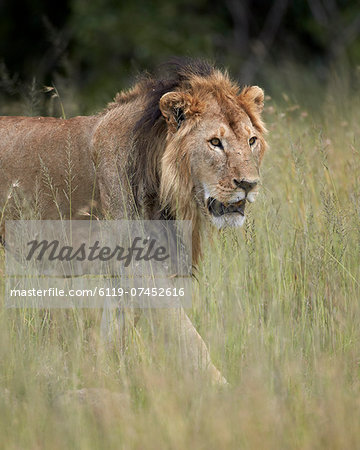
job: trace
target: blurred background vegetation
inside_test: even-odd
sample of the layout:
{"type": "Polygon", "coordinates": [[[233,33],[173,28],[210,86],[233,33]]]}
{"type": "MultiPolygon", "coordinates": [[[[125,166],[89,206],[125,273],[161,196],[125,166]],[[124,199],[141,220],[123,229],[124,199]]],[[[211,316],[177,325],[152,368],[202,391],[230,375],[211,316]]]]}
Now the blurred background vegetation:
{"type": "Polygon", "coordinates": [[[360,8],[358,0],[226,0],[222,2],[211,0],[138,0],[127,1],[105,0],[64,0],[58,3],[45,0],[0,1],[0,113],[9,113],[9,102],[15,104],[13,114],[19,114],[19,101],[25,102],[27,114],[58,113],[57,106],[49,110],[51,93],[37,95],[44,85],[55,85],[66,103],[67,114],[90,113],[102,108],[120,90],[129,86],[138,73],[145,70],[151,71],[160,63],[175,55],[209,58],[230,69],[231,75],[242,83],[256,83],[262,85],[272,96],[294,88],[294,79],[299,81],[301,100],[313,99],[314,93],[320,95],[330,79],[337,75],[351,87],[357,80],[357,68],[360,63],[360,8]]]}

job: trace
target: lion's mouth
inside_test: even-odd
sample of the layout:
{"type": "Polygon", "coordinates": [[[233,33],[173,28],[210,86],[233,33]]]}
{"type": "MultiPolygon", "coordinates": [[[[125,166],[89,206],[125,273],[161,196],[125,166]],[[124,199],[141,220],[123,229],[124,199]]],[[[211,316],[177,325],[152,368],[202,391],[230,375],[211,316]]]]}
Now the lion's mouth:
{"type": "Polygon", "coordinates": [[[207,201],[207,206],[209,211],[213,216],[218,217],[222,216],[226,214],[232,214],[236,213],[244,216],[246,200],[244,199],[238,202],[226,204],[222,203],[214,198],[209,197],[207,201]]]}

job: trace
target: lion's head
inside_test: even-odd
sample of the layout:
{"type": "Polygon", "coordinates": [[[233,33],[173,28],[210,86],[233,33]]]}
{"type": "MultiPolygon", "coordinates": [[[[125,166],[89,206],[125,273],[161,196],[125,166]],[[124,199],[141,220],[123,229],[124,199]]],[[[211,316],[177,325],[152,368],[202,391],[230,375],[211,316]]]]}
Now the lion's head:
{"type": "Polygon", "coordinates": [[[204,219],[208,219],[219,228],[230,226],[241,226],[244,222],[246,202],[254,202],[259,188],[259,169],[266,147],[264,136],[266,131],[261,119],[264,97],[264,91],[256,86],[246,87],[241,90],[232,82],[227,74],[201,61],[182,65],[176,64],[169,78],[161,81],[147,80],[136,88],[146,93],[147,101],[143,116],[136,126],[138,156],[135,160],[136,165],[134,178],[136,186],[143,184],[145,193],[151,203],[154,198],[158,198],[161,209],[167,212],[167,217],[192,220],[195,227],[204,219]]]}
{"type": "Polygon", "coordinates": [[[178,209],[187,209],[187,205],[194,202],[211,221],[219,228],[226,226],[238,226],[243,225],[246,201],[253,202],[257,195],[259,184],[259,168],[265,149],[265,142],[263,136],[264,128],[260,121],[260,115],[263,105],[264,94],[260,88],[255,86],[246,88],[238,95],[225,77],[217,73],[213,80],[198,80],[198,84],[189,92],[170,92],[163,95],[160,100],[160,108],[168,123],[167,145],[162,160],[161,192],[166,204],[169,200],[178,209]]]}
{"type": "Polygon", "coordinates": [[[163,204],[169,204],[184,217],[192,216],[194,207],[200,210],[202,215],[208,218],[219,228],[227,226],[241,226],[244,221],[246,201],[253,202],[256,198],[259,187],[259,168],[266,146],[264,135],[265,130],[261,118],[264,96],[263,90],[257,86],[245,87],[240,93],[237,86],[230,81],[227,75],[214,69],[209,76],[203,77],[190,72],[187,80],[175,90],[162,95],[159,102],[161,112],[167,123],[167,133],[166,146],[161,163],[161,195],[163,204]]]}

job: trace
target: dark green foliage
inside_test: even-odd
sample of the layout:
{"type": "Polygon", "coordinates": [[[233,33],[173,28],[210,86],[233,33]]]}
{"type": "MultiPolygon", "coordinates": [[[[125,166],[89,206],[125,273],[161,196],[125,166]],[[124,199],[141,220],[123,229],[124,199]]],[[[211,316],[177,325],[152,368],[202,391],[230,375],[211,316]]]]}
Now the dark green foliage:
{"type": "Polygon", "coordinates": [[[43,0],[0,3],[0,96],[15,95],[14,99],[20,98],[24,85],[31,85],[34,77],[39,87],[56,83],[63,93],[70,80],[72,88],[79,94],[80,112],[89,112],[97,109],[114,96],[115,92],[129,86],[137,73],[154,68],[174,55],[210,58],[230,68],[233,75],[243,83],[255,82],[271,88],[264,69],[271,66],[285,73],[288,62],[308,67],[320,82],[326,81],[331,67],[350,69],[360,63],[360,9],[357,0],[310,1],[300,0],[227,0],[223,2],[212,0],[138,0],[126,1],[104,0],[66,0],[56,4],[43,0]]]}

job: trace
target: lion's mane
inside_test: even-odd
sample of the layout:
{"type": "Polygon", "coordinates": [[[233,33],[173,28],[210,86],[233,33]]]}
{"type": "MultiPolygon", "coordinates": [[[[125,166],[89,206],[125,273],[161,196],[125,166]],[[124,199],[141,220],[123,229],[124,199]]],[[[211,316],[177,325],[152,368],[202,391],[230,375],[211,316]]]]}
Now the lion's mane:
{"type": "MultiPolygon", "coordinates": [[[[133,89],[127,92],[118,94],[113,103],[109,104],[108,110],[130,101],[139,96],[143,97],[145,106],[141,118],[136,122],[133,130],[132,147],[127,164],[127,172],[137,210],[147,210],[151,219],[191,220],[193,225],[193,255],[195,264],[200,255],[200,245],[202,216],[201,209],[195,200],[189,160],[189,151],[180,144],[189,131],[189,127],[180,128],[171,146],[166,146],[167,135],[170,131],[159,107],[160,97],[169,92],[176,91],[187,92],[192,98],[190,113],[201,121],[201,112],[204,107],[202,100],[206,94],[211,93],[217,98],[230,123],[236,120],[236,111],[233,105],[235,101],[239,102],[239,86],[232,82],[226,72],[221,71],[206,61],[200,60],[183,60],[175,59],[162,68],[165,74],[156,78],[147,76],[140,79],[133,89]]],[[[263,134],[265,129],[260,116],[254,108],[253,102],[243,102],[242,106],[247,113],[255,127],[263,134]]],[[[189,113],[182,110],[180,114],[189,113]]]]}

